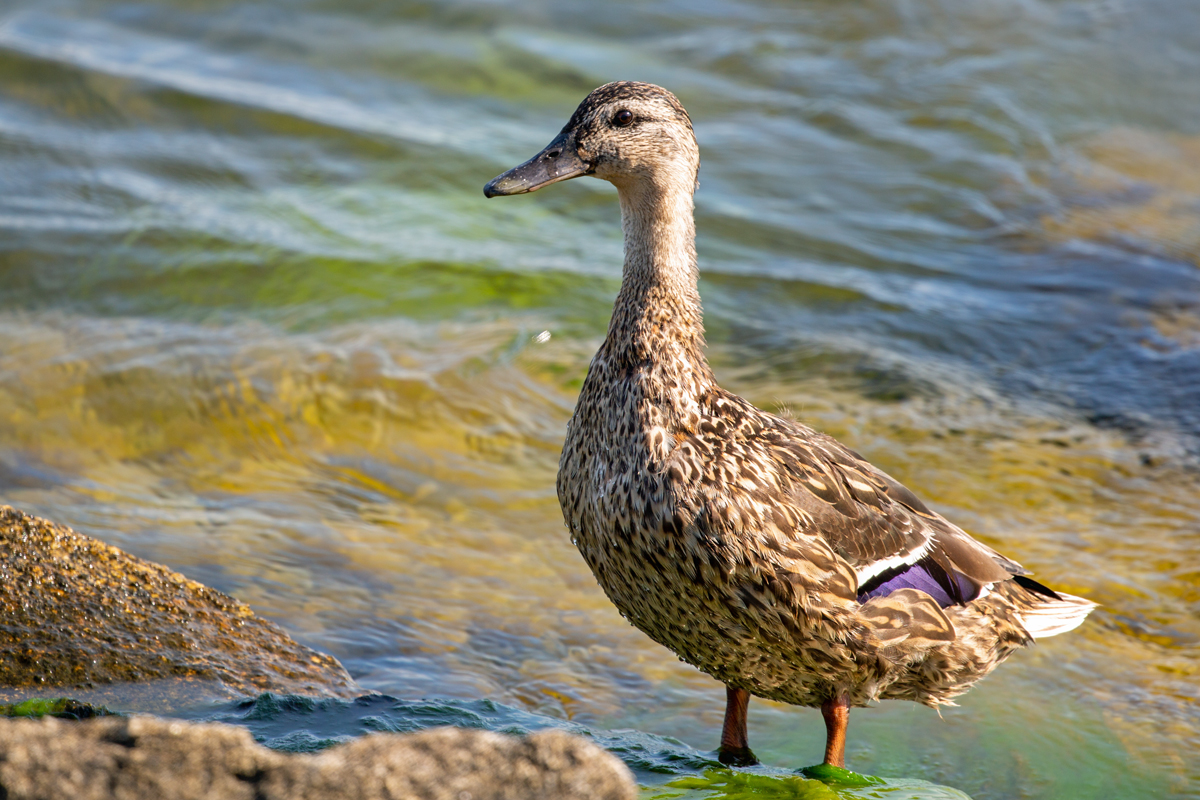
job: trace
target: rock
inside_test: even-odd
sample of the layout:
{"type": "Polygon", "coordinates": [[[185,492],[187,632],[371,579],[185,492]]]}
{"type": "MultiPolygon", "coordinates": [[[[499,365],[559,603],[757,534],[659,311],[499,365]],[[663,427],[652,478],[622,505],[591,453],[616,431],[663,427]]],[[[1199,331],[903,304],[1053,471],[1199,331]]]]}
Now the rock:
{"type": "Polygon", "coordinates": [[[526,800],[560,798],[634,800],[637,789],[627,768],[619,760],[585,739],[552,729],[518,738],[480,730],[437,728],[411,734],[374,734],[317,754],[284,754],[258,745],[246,729],[220,724],[198,724],[137,716],[98,718],[77,723],[58,720],[0,720],[0,796],[12,800],[143,800],[198,800],[212,798],[227,800],[377,800],[388,798],[420,800],[526,800]]]}
{"type": "Polygon", "coordinates": [[[260,783],[264,798],[323,800],[327,798],[428,798],[432,800],[521,800],[525,798],[635,798],[637,789],[625,764],[587,740],[556,730],[542,731],[520,739],[486,731],[452,728],[437,728],[414,734],[390,734],[370,736],[315,756],[297,757],[286,768],[270,772],[260,783]]]}
{"type": "Polygon", "coordinates": [[[352,697],[362,692],[337,660],[296,643],[276,625],[256,617],[249,608],[229,596],[60,525],[0,505],[0,659],[0,687],[85,687],[102,684],[173,680],[218,681],[238,694],[280,693],[352,697]]]}
{"type": "Polygon", "coordinates": [[[80,702],[71,698],[31,698],[19,703],[0,705],[0,717],[21,717],[40,718],[46,716],[77,720],[113,714],[106,707],[80,702]]]}

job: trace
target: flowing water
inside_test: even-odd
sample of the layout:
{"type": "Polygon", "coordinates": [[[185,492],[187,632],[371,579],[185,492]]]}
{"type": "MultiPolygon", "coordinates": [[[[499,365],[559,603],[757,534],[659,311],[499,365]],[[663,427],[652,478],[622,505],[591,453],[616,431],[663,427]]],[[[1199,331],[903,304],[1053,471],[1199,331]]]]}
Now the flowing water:
{"type": "MultiPolygon", "coordinates": [[[[306,0],[5,0],[0,6],[0,500],[52,518],[235,595],[309,645],[338,656],[364,687],[398,698],[317,705],[290,698],[193,712],[248,723],[268,743],[305,749],[373,729],[462,722],[507,730],[562,724],[595,736],[634,766],[647,796],[798,797],[797,780],[777,777],[819,759],[824,734],[818,713],[757,700],[750,707],[751,744],[769,768],[750,778],[710,770],[724,703],[722,688],[628,626],[605,599],[565,533],[552,486],[565,423],[619,286],[621,239],[614,191],[584,179],[526,197],[484,201],[481,185],[547,143],[588,89],[617,77],[650,80],[675,90],[694,118],[703,158],[696,213],[710,355],[721,383],[768,409],[785,410],[840,438],[1047,583],[1104,604],[1081,629],[1022,652],[944,713],[893,702],[852,714],[847,761],[858,771],[930,782],[983,798],[1200,798],[1200,4],[1178,0],[976,0],[543,2],[306,0]]],[[[950,789],[904,789],[885,796],[957,797],[950,789]]]]}

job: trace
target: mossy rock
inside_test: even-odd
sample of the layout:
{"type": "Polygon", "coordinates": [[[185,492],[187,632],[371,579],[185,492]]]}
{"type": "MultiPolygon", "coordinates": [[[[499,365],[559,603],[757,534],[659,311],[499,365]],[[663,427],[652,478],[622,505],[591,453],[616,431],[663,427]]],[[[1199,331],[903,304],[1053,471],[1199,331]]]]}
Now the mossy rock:
{"type": "Polygon", "coordinates": [[[101,716],[109,716],[113,713],[103,706],[97,706],[68,698],[31,698],[14,704],[0,705],[0,717],[8,717],[41,718],[47,716],[65,719],[83,720],[101,716]]]}
{"type": "Polygon", "coordinates": [[[850,788],[860,788],[885,784],[884,780],[875,776],[865,775],[840,767],[833,766],[827,763],[823,763],[801,769],[799,773],[810,779],[817,780],[832,786],[850,788]]]}
{"type": "Polygon", "coordinates": [[[237,694],[256,695],[265,691],[292,694],[351,697],[362,693],[337,659],[298,644],[277,626],[254,615],[248,607],[225,594],[67,528],[0,505],[0,613],[6,624],[0,627],[0,688],[82,687],[161,680],[217,681],[237,694]]]}
{"type": "Polygon", "coordinates": [[[642,800],[765,800],[769,798],[780,800],[868,800],[872,798],[892,798],[896,800],[971,800],[967,795],[955,789],[912,779],[874,777],[823,764],[790,774],[776,768],[761,767],[748,770],[708,769],[701,775],[679,778],[643,792],[642,800]]]}

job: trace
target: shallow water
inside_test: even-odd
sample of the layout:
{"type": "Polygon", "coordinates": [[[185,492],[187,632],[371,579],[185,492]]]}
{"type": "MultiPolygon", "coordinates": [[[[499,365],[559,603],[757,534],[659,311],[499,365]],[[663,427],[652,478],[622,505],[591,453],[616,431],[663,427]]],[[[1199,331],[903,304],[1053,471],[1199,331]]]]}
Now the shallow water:
{"type": "MultiPolygon", "coordinates": [[[[525,198],[484,201],[482,183],[545,145],[589,88],[618,77],[655,81],[676,91],[694,119],[704,158],[696,209],[710,354],[721,383],[765,407],[787,411],[839,437],[1046,582],[1104,604],[1082,629],[1019,654],[943,715],[895,702],[853,714],[847,760],[855,770],[949,785],[975,798],[1200,797],[1200,5],[1159,2],[668,3],[586,3],[142,2],[12,0],[0,9],[0,500],[53,518],[235,595],[309,645],[337,655],[364,687],[445,710],[497,704],[526,725],[578,724],[616,749],[671,736],[688,755],[661,781],[638,772],[652,797],[671,779],[697,779],[720,731],[722,689],[623,623],[567,540],[553,491],[559,444],[588,360],[601,338],[620,277],[620,234],[614,192],[600,181],[577,181],[525,198]]],[[[817,712],[754,701],[751,743],[768,766],[789,771],[818,759],[824,733],[817,712]]],[[[312,734],[312,719],[284,714],[266,739],[312,734]]],[[[335,736],[361,734],[354,712],[331,709],[335,736]]]]}

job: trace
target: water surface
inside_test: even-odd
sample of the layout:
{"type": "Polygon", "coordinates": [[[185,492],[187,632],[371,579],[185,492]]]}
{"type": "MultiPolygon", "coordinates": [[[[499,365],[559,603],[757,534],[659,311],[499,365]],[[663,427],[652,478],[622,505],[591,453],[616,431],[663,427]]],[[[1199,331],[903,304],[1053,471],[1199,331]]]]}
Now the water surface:
{"type": "MultiPolygon", "coordinates": [[[[529,197],[484,201],[481,184],[544,146],[588,89],[615,78],[650,80],[676,91],[694,119],[704,159],[696,213],[710,356],[724,386],[834,434],[1048,583],[1104,604],[1082,629],[1019,654],[943,715],[897,702],[853,714],[847,759],[858,771],[936,782],[981,798],[1200,797],[1200,749],[1200,5],[1164,2],[1005,0],[838,3],[709,2],[585,3],[12,0],[0,10],[0,497],[236,595],[306,644],[337,655],[365,688],[450,710],[484,702],[551,724],[580,725],[618,750],[648,736],[703,755],[717,745],[722,688],[627,626],[600,591],[564,532],[552,487],[564,426],[620,281],[620,230],[612,187],[583,179],[529,197]]],[[[789,771],[818,759],[824,734],[818,713],[755,700],[751,707],[751,743],[769,767],[789,771]]],[[[334,709],[340,736],[363,733],[351,712],[334,709]]],[[[688,755],[672,775],[695,778],[707,767],[688,755]]],[[[283,714],[302,739],[315,722],[283,714]]]]}

